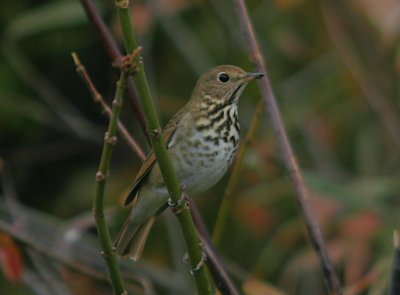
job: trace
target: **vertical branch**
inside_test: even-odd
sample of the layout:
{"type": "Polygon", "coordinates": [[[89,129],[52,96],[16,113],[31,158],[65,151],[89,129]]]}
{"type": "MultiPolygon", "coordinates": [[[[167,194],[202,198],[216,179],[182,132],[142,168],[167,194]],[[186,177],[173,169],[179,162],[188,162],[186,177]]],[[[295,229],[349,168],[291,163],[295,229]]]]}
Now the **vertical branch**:
{"type": "MultiPolygon", "coordinates": [[[[134,60],[137,64],[137,71],[134,78],[139,96],[143,109],[151,143],[170,196],[169,203],[180,223],[188,250],[191,267],[191,272],[194,276],[199,294],[211,294],[212,290],[206,269],[204,265],[204,255],[201,249],[189,208],[185,200],[185,193],[181,191],[178,180],[164,144],[160,125],[153,105],[142,62],[142,58],[138,55],[134,60]]],[[[129,1],[123,0],[117,0],[116,5],[118,9],[120,23],[124,37],[126,50],[129,53],[137,49],[137,44],[132,26],[131,17],[129,9],[129,1]]]]}
{"type": "Polygon", "coordinates": [[[126,79],[128,74],[126,69],[122,69],[119,81],[117,83],[117,88],[114,100],[112,106],[112,112],[107,131],[105,134],[104,139],[103,149],[99,166],[96,176],[95,194],[93,204],[93,213],[95,218],[98,235],[103,250],[102,255],[106,262],[108,269],[114,293],[115,295],[127,294],[121,277],[117,261],[114,252],[113,254],[112,244],[104,213],[104,199],[106,183],[109,170],[109,166],[113,148],[118,140],[116,136],[117,130],[118,120],[122,106],[124,92],[126,85],[126,79]]]}
{"type": "MultiPolygon", "coordinates": [[[[316,253],[319,259],[328,288],[330,294],[342,294],[341,286],[327,252],[324,241],[317,224],[311,207],[309,203],[309,197],[305,187],[303,179],[297,161],[293,152],[287,136],[270,82],[268,76],[258,82],[260,87],[261,91],[273,130],[282,154],[283,160],[292,182],[296,193],[297,199],[307,230],[308,235],[316,253]]],[[[258,71],[267,74],[263,57],[260,51],[248,13],[247,9],[243,0],[233,0],[234,4],[236,8],[240,23],[249,48],[251,59],[256,65],[258,71]]]]}

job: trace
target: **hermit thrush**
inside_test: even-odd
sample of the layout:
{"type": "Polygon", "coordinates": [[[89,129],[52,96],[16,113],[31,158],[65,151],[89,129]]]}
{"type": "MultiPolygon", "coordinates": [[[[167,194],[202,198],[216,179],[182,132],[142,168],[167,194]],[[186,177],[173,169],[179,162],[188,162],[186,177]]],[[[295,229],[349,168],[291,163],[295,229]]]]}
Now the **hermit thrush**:
{"type": "MultiPolygon", "coordinates": [[[[250,80],[262,78],[263,74],[257,73],[247,73],[239,67],[228,65],[213,67],[200,77],[190,99],[184,107],[174,115],[164,129],[163,136],[173,165],[180,183],[189,195],[194,195],[202,192],[213,186],[225,173],[232,162],[239,143],[239,125],[237,107],[239,97],[250,80]]],[[[165,208],[168,198],[168,192],[156,160],[155,154],[151,152],[139,171],[125,200],[125,204],[133,207],[115,242],[116,253],[121,256],[128,256],[135,260],[139,258],[143,249],[145,241],[157,215],[165,208]]]]}

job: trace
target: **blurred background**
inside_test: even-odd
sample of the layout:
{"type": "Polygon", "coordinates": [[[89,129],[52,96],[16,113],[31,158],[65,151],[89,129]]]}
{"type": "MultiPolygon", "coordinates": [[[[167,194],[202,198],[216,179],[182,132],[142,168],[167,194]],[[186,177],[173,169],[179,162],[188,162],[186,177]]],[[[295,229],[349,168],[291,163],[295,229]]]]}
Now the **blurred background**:
{"type": "MultiPolygon", "coordinates": [[[[383,294],[389,281],[393,251],[393,231],[399,228],[400,216],[400,99],[400,3],[395,0],[308,1],[304,0],[248,0],[247,4],[266,61],[266,65],[290,139],[312,198],[312,204],[335,267],[348,294],[383,294]]],[[[0,230],[0,294],[109,294],[103,262],[100,256],[91,214],[94,180],[101,152],[103,135],[108,121],[77,74],[70,53],[76,52],[105,100],[110,104],[119,72],[112,65],[78,1],[15,0],[0,2],[0,166],[1,170],[0,227],[14,233],[15,238],[0,230]]],[[[217,247],[233,279],[245,294],[327,294],[320,268],[305,234],[304,226],[298,212],[292,187],[285,170],[267,118],[264,113],[258,132],[246,154],[226,228],[217,247]]],[[[143,46],[144,65],[161,121],[165,123],[187,101],[199,75],[216,64],[235,64],[249,71],[254,69],[231,1],[150,0],[133,2],[132,14],[139,43],[143,46]]],[[[143,258],[138,262],[123,261],[128,288],[135,294],[193,294],[193,285],[186,265],[181,262],[185,252],[179,226],[167,211],[158,221],[150,236],[143,258]]],[[[133,180],[141,162],[121,139],[114,151],[106,195],[111,232],[114,238],[127,212],[121,208],[121,197],[133,180]]],[[[212,232],[227,181],[229,174],[217,186],[195,199],[208,229],[212,232]]],[[[239,106],[242,135],[246,134],[260,96],[255,82],[246,89],[239,106]]],[[[123,49],[121,35],[113,1],[94,2],[123,49]]],[[[148,147],[130,104],[126,99],[121,119],[146,152],[148,147]]]]}

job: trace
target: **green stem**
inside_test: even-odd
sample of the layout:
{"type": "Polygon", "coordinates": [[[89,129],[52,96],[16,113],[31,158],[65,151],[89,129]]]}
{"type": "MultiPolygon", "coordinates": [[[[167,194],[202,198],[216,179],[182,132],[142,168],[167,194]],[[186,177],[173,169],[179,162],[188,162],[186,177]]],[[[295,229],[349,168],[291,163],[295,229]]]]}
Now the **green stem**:
{"type": "Polygon", "coordinates": [[[117,88],[112,108],[112,112],[107,131],[105,135],[103,149],[99,166],[96,176],[95,196],[94,199],[93,210],[99,239],[103,250],[102,255],[106,262],[108,269],[114,293],[115,295],[127,294],[121,277],[117,261],[112,248],[112,244],[104,213],[104,200],[106,181],[108,174],[110,161],[112,153],[113,147],[116,143],[117,138],[116,137],[118,120],[122,105],[127,75],[124,69],[122,69],[120,78],[117,84],[117,88]]]}
{"type": "MultiPolygon", "coordinates": [[[[138,64],[136,73],[133,78],[137,87],[138,95],[141,102],[152,146],[157,158],[158,163],[168,190],[172,203],[181,203],[175,207],[176,215],[182,228],[188,251],[191,268],[196,270],[193,274],[196,282],[197,288],[199,294],[212,294],[212,289],[205,266],[202,263],[199,268],[198,264],[202,259],[202,252],[192,218],[188,208],[184,202],[179,202],[182,194],[178,180],[172,164],[167,153],[167,150],[163,141],[161,128],[153,104],[140,55],[136,55],[135,60],[138,64]]],[[[116,2],[119,14],[120,23],[124,37],[126,50],[129,54],[137,49],[137,44],[132,26],[131,17],[126,0],[121,0],[116,2]]]]}
{"type": "Polygon", "coordinates": [[[225,190],[224,194],[217,217],[212,236],[213,243],[216,247],[220,244],[227,219],[228,215],[231,210],[233,199],[234,193],[237,187],[239,181],[241,166],[246,152],[251,142],[255,136],[257,130],[260,122],[261,115],[263,111],[264,106],[263,101],[260,101],[257,106],[254,114],[252,118],[251,124],[245,139],[244,143],[240,146],[232,171],[229,181],[225,190]]]}

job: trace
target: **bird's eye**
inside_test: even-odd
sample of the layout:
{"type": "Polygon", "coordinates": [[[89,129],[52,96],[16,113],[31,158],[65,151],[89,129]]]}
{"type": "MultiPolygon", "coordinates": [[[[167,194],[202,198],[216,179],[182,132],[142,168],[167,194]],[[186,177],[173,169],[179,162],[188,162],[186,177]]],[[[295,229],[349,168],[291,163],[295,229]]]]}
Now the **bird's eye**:
{"type": "Polygon", "coordinates": [[[225,83],[229,81],[229,75],[223,72],[222,72],[218,74],[218,80],[223,83],[225,83]]]}

